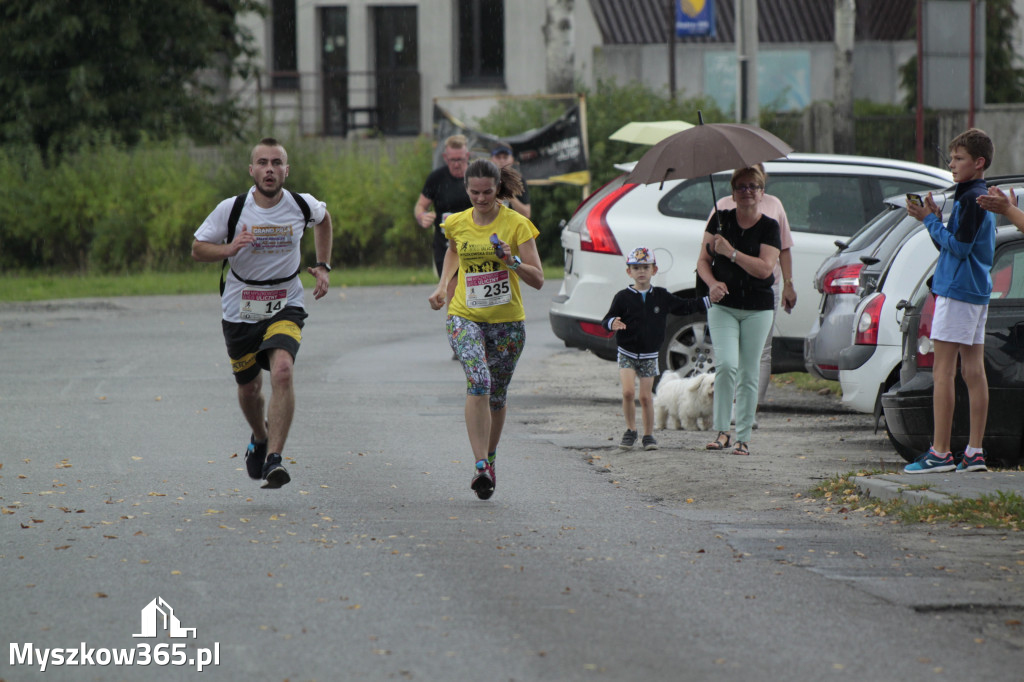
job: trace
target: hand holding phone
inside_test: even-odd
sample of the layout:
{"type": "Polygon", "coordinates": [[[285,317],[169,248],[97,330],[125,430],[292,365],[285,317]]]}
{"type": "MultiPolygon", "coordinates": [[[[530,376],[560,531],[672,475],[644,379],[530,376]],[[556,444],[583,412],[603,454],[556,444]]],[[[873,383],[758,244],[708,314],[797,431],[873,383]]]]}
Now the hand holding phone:
{"type": "Polygon", "coordinates": [[[490,241],[494,248],[496,257],[500,259],[504,259],[504,251],[503,246],[501,242],[496,233],[492,233],[490,237],[490,241]]]}
{"type": "Polygon", "coordinates": [[[919,207],[924,207],[924,202],[921,196],[916,194],[911,193],[907,193],[906,197],[908,204],[912,204],[919,207]]]}

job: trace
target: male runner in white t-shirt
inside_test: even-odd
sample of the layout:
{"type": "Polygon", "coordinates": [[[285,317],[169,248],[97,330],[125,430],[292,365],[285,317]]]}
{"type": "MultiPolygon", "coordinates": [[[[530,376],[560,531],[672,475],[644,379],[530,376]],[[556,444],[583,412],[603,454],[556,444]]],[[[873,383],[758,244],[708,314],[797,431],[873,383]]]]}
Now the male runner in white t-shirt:
{"type": "Polygon", "coordinates": [[[256,184],[246,195],[232,241],[228,242],[228,224],[235,198],[224,199],[196,231],[191,255],[199,262],[215,262],[227,259],[230,266],[222,295],[222,327],[238,390],[239,405],[253,432],[245,457],[249,477],[265,481],[264,488],[279,488],[291,480],[281,457],[294,412],[293,364],[301,341],[301,330],[307,315],[303,302],[303,287],[299,278],[302,235],[309,226],[299,202],[306,204],[313,227],[317,262],[306,270],[317,279],[313,298],[320,299],[328,292],[333,226],[325,204],[308,194],[295,195],[282,189],[289,170],[286,150],[276,139],[265,138],[253,148],[248,172],[256,184]],[[266,409],[262,391],[262,371],[266,368],[270,373],[272,395],[266,409]]]}

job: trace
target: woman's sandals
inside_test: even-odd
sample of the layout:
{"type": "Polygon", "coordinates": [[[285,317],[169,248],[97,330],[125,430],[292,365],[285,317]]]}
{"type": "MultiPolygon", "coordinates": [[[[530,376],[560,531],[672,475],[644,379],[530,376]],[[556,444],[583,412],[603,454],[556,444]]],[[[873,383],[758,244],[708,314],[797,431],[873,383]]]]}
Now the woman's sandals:
{"type": "Polygon", "coordinates": [[[741,441],[737,441],[734,449],[731,454],[745,456],[749,455],[748,443],[741,441]]]}
{"type": "Polygon", "coordinates": [[[723,450],[729,447],[731,443],[730,435],[725,432],[719,432],[715,440],[705,446],[707,450],[723,450]],[[724,435],[724,443],[722,440],[724,435]]]}

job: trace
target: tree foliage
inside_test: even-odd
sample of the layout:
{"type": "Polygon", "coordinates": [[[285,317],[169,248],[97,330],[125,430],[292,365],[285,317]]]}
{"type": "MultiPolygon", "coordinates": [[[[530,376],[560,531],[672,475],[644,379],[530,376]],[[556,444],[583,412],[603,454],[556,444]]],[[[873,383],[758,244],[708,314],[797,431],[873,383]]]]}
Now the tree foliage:
{"type": "Polygon", "coordinates": [[[0,43],[5,67],[0,72],[0,143],[31,143],[45,152],[64,152],[103,137],[132,145],[145,138],[170,139],[184,134],[203,144],[223,140],[237,129],[242,113],[237,104],[217,89],[231,74],[247,77],[252,71],[256,52],[252,36],[238,27],[234,19],[240,11],[263,11],[260,0],[74,0],[4,0],[0,5],[0,43]]]}
{"type": "MultiPolygon", "coordinates": [[[[1003,103],[1016,103],[1024,101],[1024,71],[1014,50],[1014,35],[1019,18],[1014,6],[1014,0],[985,0],[985,101],[990,104],[1003,103]]],[[[917,59],[915,55],[899,68],[901,87],[904,92],[904,103],[907,108],[916,108],[917,59]]]]}

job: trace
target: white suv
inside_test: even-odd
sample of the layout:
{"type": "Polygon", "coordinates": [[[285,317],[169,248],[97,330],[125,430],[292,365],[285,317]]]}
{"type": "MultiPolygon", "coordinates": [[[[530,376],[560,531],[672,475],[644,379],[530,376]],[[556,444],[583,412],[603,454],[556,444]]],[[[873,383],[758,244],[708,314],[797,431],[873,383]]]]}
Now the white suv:
{"type": "MultiPolygon", "coordinates": [[[[554,333],[568,346],[589,350],[606,360],[616,359],[615,336],[600,325],[615,293],[629,284],[622,253],[640,244],[654,249],[659,271],[653,283],[681,296],[694,295],[696,259],[713,201],[709,177],[647,185],[628,184],[623,174],[583,201],[561,232],[565,261],[563,285],[548,314],[554,333]]],[[[773,347],[773,372],[805,371],[803,359],[804,338],[816,319],[818,297],[812,280],[820,263],[835,251],[835,240],[851,236],[883,207],[884,197],[947,187],[953,182],[949,172],[935,167],[881,158],[812,154],[792,154],[787,158],[764,163],[768,179],[766,192],[778,197],[785,207],[793,235],[793,279],[799,302],[791,314],[779,313],[773,347]]],[[[705,315],[686,317],[670,317],[660,358],[662,370],[677,370],[686,375],[714,370],[705,315]]],[[[719,198],[730,193],[730,172],[714,175],[714,194],[719,198]]]]}

